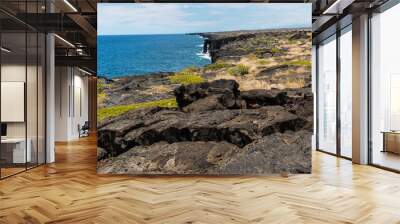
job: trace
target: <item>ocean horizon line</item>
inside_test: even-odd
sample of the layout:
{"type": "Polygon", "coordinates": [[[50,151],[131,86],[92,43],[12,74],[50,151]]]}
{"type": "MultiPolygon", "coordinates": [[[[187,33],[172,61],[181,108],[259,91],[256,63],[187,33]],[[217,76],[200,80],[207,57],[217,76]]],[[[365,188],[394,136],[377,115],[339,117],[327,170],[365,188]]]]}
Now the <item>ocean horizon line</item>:
{"type": "Polygon", "coordinates": [[[284,27],[280,28],[273,28],[253,29],[244,29],[236,30],[216,31],[209,31],[197,32],[177,33],[157,33],[151,34],[153,33],[145,34],[99,34],[96,36],[140,36],[159,35],[198,35],[206,33],[215,33],[234,32],[246,32],[265,31],[270,31],[289,30],[310,30],[313,28],[311,27],[284,27]]]}
{"type": "Polygon", "coordinates": [[[99,35],[96,36],[144,36],[159,35],[192,35],[189,33],[172,33],[174,34],[170,33],[172,34],[113,34],[99,35]]]}

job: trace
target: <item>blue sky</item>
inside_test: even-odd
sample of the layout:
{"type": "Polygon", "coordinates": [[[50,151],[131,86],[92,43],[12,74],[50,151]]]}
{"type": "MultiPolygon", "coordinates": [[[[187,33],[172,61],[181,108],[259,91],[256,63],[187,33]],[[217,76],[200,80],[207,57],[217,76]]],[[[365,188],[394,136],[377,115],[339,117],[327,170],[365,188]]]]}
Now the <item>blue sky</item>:
{"type": "Polygon", "coordinates": [[[149,34],[169,34],[182,33],[205,32],[260,29],[277,28],[293,28],[298,27],[307,28],[311,28],[311,4],[284,3],[280,4],[252,3],[216,3],[212,4],[190,3],[173,3],[169,4],[151,3],[98,3],[98,35],[105,35],[149,34]]]}

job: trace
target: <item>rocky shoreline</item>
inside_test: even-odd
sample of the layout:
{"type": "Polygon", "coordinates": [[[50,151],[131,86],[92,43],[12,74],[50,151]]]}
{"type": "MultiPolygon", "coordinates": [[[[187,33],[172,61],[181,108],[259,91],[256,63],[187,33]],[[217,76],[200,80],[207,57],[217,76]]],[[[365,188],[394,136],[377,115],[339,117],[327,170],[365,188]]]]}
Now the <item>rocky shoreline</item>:
{"type": "MultiPolygon", "coordinates": [[[[297,39],[306,38],[311,29],[269,29],[267,30],[244,31],[226,32],[194,33],[189,35],[198,35],[204,38],[203,53],[208,52],[210,55],[212,63],[216,62],[219,59],[229,58],[240,59],[240,57],[248,54],[253,53],[254,49],[250,49],[246,51],[237,50],[233,51],[225,51],[222,46],[234,43],[236,44],[241,41],[246,43],[247,39],[265,35],[278,37],[282,35],[282,33],[290,35],[288,38],[292,40],[297,39]]],[[[260,53],[265,57],[269,57],[273,56],[274,52],[266,47],[260,53]]]]}
{"type": "Polygon", "coordinates": [[[100,88],[101,100],[99,110],[102,115],[98,123],[98,173],[135,174],[270,174],[282,172],[297,173],[311,173],[311,140],[313,116],[313,97],[310,86],[311,81],[310,64],[306,63],[310,59],[310,49],[303,51],[311,46],[309,41],[310,32],[303,30],[281,30],[279,31],[211,33],[200,34],[205,38],[205,43],[213,61],[211,65],[200,68],[191,68],[178,73],[160,73],[146,76],[122,77],[112,80],[102,79],[100,88]],[[149,104],[153,106],[138,107],[149,104]]]}

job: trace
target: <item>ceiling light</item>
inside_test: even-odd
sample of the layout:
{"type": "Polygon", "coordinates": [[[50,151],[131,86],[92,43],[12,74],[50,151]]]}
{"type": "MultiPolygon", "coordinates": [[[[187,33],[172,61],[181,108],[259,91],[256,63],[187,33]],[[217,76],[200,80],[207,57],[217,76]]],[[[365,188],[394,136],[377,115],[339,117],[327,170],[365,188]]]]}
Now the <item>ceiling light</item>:
{"type": "Polygon", "coordinates": [[[354,2],[356,0],[337,0],[325,10],[324,11],[322,14],[326,15],[327,14],[342,14],[344,9],[346,8],[354,2]]]}
{"type": "Polygon", "coordinates": [[[84,54],[83,49],[79,48],[77,48],[76,51],[78,54],[79,55],[83,55],[84,54]]]}
{"type": "Polygon", "coordinates": [[[66,4],[75,12],[79,12],[78,11],[68,0],[63,0],[65,3],[66,4]]]}
{"type": "Polygon", "coordinates": [[[60,36],[56,34],[53,35],[68,45],[73,48],[75,48],[75,45],[65,39],[60,36]]]}
{"type": "Polygon", "coordinates": [[[2,47],[0,48],[2,52],[3,51],[7,53],[10,53],[12,51],[6,48],[2,47]]]}

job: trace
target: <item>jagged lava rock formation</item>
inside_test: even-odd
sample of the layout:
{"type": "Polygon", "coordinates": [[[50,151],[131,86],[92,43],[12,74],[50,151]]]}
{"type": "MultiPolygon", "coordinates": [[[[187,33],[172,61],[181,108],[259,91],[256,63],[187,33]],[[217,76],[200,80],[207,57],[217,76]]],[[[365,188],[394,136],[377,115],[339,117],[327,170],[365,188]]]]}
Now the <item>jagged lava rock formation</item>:
{"type": "Polygon", "coordinates": [[[237,83],[232,80],[218,80],[211,82],[178,87],[174,92],[179,105],[179,109],[148,108],[129,112],[119,117],[106,121],[99,125],[98,135],[99,155],[98,173],[161,174],[262,174],[275,173],[283,171],[293,173],[309,173],[311,169],[311,161],[312,105],[313,101],[311,91],[307,88],[287,91],[261,90],[245,92],[240,92],[237,83]]]}

